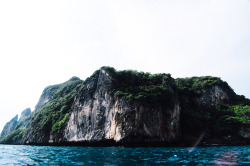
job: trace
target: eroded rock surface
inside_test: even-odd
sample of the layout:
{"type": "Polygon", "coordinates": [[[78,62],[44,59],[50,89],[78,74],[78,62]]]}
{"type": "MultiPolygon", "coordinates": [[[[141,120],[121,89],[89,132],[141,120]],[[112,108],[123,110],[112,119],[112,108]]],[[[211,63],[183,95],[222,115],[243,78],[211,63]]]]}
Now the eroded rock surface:
{"type": "Polygon", "coordinates": [[[17,115],[8,122],[6,124],[3,129],[1,133],[1,137],[8,135],[8,134],[14,130],[18,123],[18,115],[17,115]]]}
{"type": "Polygon", "coordinates": [[[178,99],[174,92],[171,95],[174,101],[174,107],[168,105],[168,100],[163,103],[159,103],[159,105],[142,104],[139,102],[133,101],[124,97],[119,98],[119,97],[111,92],[112,82],[110,75],[103,67],[95,75],[86,80],[84,89],[78,93],[73,106],[74,108],[70,116],[65,132],[65,137],[67,141],[97,141],[107,139],[118,141],[124,140],[125,141],[140,140],[144,141],[148,140],[153,141],[169,141],[173,140],[178,136],[179,126],[179,120],[180,108],[178,99]]]}

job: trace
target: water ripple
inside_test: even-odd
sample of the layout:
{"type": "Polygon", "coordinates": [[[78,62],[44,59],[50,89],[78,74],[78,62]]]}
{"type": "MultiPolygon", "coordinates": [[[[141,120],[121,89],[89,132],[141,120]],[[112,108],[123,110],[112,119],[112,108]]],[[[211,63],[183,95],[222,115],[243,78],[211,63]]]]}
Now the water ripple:
{"type": "Polygon", "coordinates": [[[0,165],[107,165],[111,166],[122,165],[219,165],[225,163],[235,165],[233,164],[244,165],[250,165],[250,146],[234,147],[203,147],[197,148],[190,153],[187,153],[189,148],[182,147],[172,148],[134,148],[112,147],[66,147],[26,146],[4,145],[0,145],[0,165]]]}

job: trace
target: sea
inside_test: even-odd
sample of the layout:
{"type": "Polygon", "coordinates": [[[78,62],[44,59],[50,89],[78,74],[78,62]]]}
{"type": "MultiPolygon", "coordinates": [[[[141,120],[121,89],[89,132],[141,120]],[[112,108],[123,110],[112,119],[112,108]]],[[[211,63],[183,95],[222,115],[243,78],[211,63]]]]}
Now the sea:
{"type": "Polygon", "coordinates": [[[250,146],[224,146],[202,147],[191,148],[187,147],[115,147],[74,147],[52,146],[38,146],[16,145],[0,145],[0,165],[66,165],[105,165],[109,166],[128,165],[174,165],[192,166],[199,165],[250,165],[250,146]]]}

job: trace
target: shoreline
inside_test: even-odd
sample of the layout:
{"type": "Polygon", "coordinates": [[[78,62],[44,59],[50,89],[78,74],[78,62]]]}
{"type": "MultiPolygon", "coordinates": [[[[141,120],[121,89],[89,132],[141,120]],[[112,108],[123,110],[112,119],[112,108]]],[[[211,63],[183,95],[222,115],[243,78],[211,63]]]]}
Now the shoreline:
{"type": "Polygon", "coordinates": [[[200,143],[196,146],[193,144],[185,142],[176,142],[157,141],[131,142],[117,142],[113,140],[104,140],[102,141],[91,141],[71,142],[63,142],[51,143],[47,142],[39,143],[35,143],[15,144],[8,144],[0,143],[0,145],[20,145],[39,146],[56,146],[75,147],[206,147],[225,146],[250,146],[250,140],[246,140],[234,142],[235,141],[230,142],[226,142],[222,143],[221,141],[217,142],[213,142],[205,141],[200,143]]]}

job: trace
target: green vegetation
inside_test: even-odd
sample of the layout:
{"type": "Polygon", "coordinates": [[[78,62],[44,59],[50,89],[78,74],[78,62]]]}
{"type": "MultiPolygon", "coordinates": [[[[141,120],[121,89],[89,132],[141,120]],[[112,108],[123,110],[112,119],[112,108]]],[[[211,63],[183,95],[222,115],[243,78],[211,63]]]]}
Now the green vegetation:
{"type": "Polygon", "coordinates": [[[237,123],[248,124],[250,125],[250,106],[246,105],[245,106],[243,105],[235,105],[231,106],[227,106],[229,107],[224,111],[228,113],[227,114],[225,117],[226,121],[237,123]]]}
{"type": "Polygon", "coordinates": [[[31,118],[31,117],[32,112],[30,115],[28,115],[21,120],[23,121],[19,121],[14,130],[7,135],[3,137],[0,139],[0,143],[13,144],[15,144],[22,140],[28,123],[31,118]]]}
{"type": "Polygon", "coordinates": [[[181,124],[184,135],[200,134],[201,131],[206,131],[211,136],[236,135],[240,127],[245,124],[249,124],[249,105],[249,100],[242,96],[236,95],[229,85],[218,77],[206,76],[201,77],[181,78],[174,80],[170,74],[154,74],[139,72],[132,70],[116,71],[112,68],[107,68],[113,83],[113,92],[118,96],[143,102],[154,104],[161,102],[167,102],[171,103],[171,93],[178,92],[181,102],[181,124]],[[203,94],[213,86],[218,86],[225,90],[231,96],[229,103],[219,103],[215,106],[211,105],[200,105],[196,103],[195,98],[203,94]],[[188,99],[188,104],[184,101],[188,99]],[[244,106],[238,104],[246,104],[244,106]]]}
{"type": "Polygon", "coordinates": [[[44,90],[48,91],[51,96],[50,98],[50,102],[46,103],[35,115],[32,119],[30,123],[34,130],[33,129],[33,134],[43,133],[47,135],[52,131],[52,133],[61,134],[62,134],[63,131],[65,127],[73,101],[78,89],[83,86],[82,85],[82,81],[78,79],[74,78],[73,78],[68,81],[64,83],[59,85],[51,86],[44,90]]]}
{"type": "Polygon", "coordinates": [[[25,128],[21,127],[17,129],[16,129],[10,133],[6,136],[0,139],[0,142],[3,143],[9,144],[16,143],[23,138],[25,132],[25,128]]]}
{"type": "Polygon", "coordinates": [[[16,129],[19,129],[21,127],[25,127],[26,128],[29,121],[30,120],[33,113],[31,113],[31,114],[27,116],[21,121],[17,124],[16,129]]]}
{"type": "Polygon", "coordinates": [[[250,106],[246,105],[235,105],[221,104],[217,104],[216,108],[216,112],[214,112],[214,116],[212,120],[214,124],[213,125],[213,129],[215,134],[218,135],[230,135],[234,134],[237,135],[238,133],[238,131],[241,126],[248,125],[250,124],[250,106]]]}
{"type": "Polygon", "coordinates": [[[0,142],[5,143],[9,143],[11,144],[16,143],[24,138],[26,132],[27,135],[27,130],[26,130],[28,126],[32,126],[33,130],[32,131],[34,136],[44,137],[48,136],[52,133],[57,134],[62,134],[65,128],[69,115],[74,98],[79,88],[83,88],[83,81],[76,77],[72,77],[69,81],[61,84],[46,87],[42,94],[50,94],[50,101],[41,107],[37,112],[33,112],[28,116],[24,118],[21,122],[19,122],[14,131],[9,134],[1,139],[0,142]]]}
{"type": "Polygon", "coordinates": [[[170,74],[153,74],[135,71],[136,70],[130,70],[116,71],[112,68],[107,68],[109,69],[106,69],[109,73],[112,80],[113,86],[113,93],[116,93],[116,95],[130,99],[136,100],[142,102],[149,102],[152,104],[168,100],[171,101],[171,94],[174,93],[175,84],[175,80],[172,78],[170,74]]]}
{"type": "Polygon", "coordinates": [[[28,116],[24,118],[21,122],[19,122],[14,131],[9,134],[5,137],[0,140],[0,142],[7,143],[14,143],[21,139],[24,139],[25,133],[28,134],[26,129],[28,125],[32,127],[32,135],[40,137],[48,137],[51,133],[58,134],[62,134],[65,128],[69,115],[74,98],[79,88],[83,88],[83,81],[76,77],[72,77],[69,81],[61,84],[46,87],[42,94],[49,94],[49,99],[50,101],[43,105],[37,112],[33,112],[28,116]]]}
{"type": "Polygon", "coordinates": [[[226,82],[222,81],[221,79],[217,77],[207,76],[202,76],[204,77],[200,77],[182,78],[176,79],[176,82],[177,88],[180,92],[185,94],[200,95],[200,94],[205,92],[209,87],[216,85],[223,87],[225,87],[231,89],[226,82]]]}
{"type": "Polygon", "coordinates": [[[52,133],[59,133],[57,134],[63,133],[64,129],[65,129],[66,123],[68,119],[69,115],[69,113],[66,113],[63,119],[59,121],[57,121],[57,122],[53,124],[52,129],[52,133]]]}
{"type": "Polygon", "coordinates": [[[191,135],[200,134],[201,131],[206,131],[209,135],[213,137],[227,135],[237,135],[240,127],[245,124],[249,124],[250,119],[249,110],[249,100],[242,96],[236,95],[226,82],[222,81],[220,78],[208,76],[200,77],[182,78],[176,79],[176,83],[180,98],[182,110],[181,111],[181,120],[182,132],[186,135],[191,135]],[[208,105],[197,104],[197,100],[201,94],[203,94],[210,88],[215,85],[220,86],[223,90],[230,95],[230,100],[223,103],[216,103],[208,105]]]}
{"type": "MultiPolygon", "coordinates": [[[[167,104],[172,107],[178,99],[180,100],[181,108],[180,116],[181,128],[183,135],[194,135],[199,134],[204,131],[210,136],[213,137],[229,135],[236,135],[240,127],[244,125],[246,126],[250,124],[250,100],[242,96],[236,95],[226,82],[222,81],[220,78],[211,76],[197,77],[173,79],[170,74],[166,74],[162,73],[158,74],[153,74],[129,70],[117,71],[113,68],[109,67],[105,67],[106,70],[112,82],[111,92],[113,95],[143,104],[147,103],[152,105],[159,104],[167,104]],[[216,85],[219,86],[226,92],[230,94],[230,101],[219,103],[207,104],[199,103],[200,96],[208,91],[211,87],[216,85]]],[[[68,120],[74,99],[78,91],[82,94],[84,86],[83,81],[76,77],[72,77],[69,81],[61,84],[46,87],[43,93],[45,95],[49,94],[49,102],[40,106],[37,111],[24,118],[24,120],[18,123],[14,131],[1,139],[0,142],[7,143],[13,143],[23,139],[27,133],[26,128],[32,129],[30,134],[36,138],[40,138],[47,140],[50,135],[62,136],[68,120]]],[[[89,95],[93,94],[96,89],[100,70],[96,70],[88,79],[92,84],[90,85],[94,88],[85,89],[89,95]]],[[[122,116],[118,114],[116,117],[118,121],[122,121],[122,116]]]]}
{"type": "Polygon", "coordinates": [[[187,106],[182,110],[181,115],[182,131],[183,129],[184,134],[189,135],[193,135],[197,134],[202,131],[206,131],[209,135],[213,137],[229,135],[238,135],[239,128],[242,126],[246,125],[250,125],[250,106],[246,105],[232,105],[221,103],[216,104],[216,108],[212,107],[205,107],[207,106],[200,107],[196,105],[191,106],[189,107],[187,106]]]}

